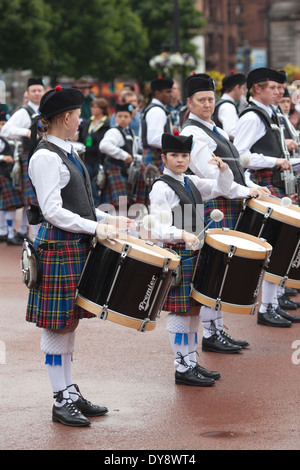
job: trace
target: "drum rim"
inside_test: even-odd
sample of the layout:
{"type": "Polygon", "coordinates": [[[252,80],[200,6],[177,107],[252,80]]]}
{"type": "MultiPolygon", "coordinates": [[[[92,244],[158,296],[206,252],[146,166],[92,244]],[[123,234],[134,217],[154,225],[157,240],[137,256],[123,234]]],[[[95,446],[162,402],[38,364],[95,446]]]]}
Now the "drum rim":
{"type": "MultiPolygon", "coordinates": [[[[123,313],[117,312],[108,308],[107,311],[107,315],[105,319],[111,322],[119,324],[119,325],[139,330],[145,321],[145,319],[141,320],[136,318],[125,315],[123,313]]],[[[101,313],[103,310],[103,306],[97,304],[86,298],[79,293],[76,298],[76,304],[81,307],[85,309],[94,315],[99,318],[101,313]]],[[[150,331],[155,329],[156,325],[156,321],[150,320],[145,323],[144,331],[150,331]]]]}
{"type": "Polygon", "coordinates": [[[132,246],[127,255],[129,257],[140,261],[145,262],[149,259],[149,263],[160,267],[164,267],[166,259],[171,259],[170,263],[168,266],[169,269],[173,269],[177,268],[180,262],[180,258],[178,254],[175,253],[163,248],[148,240],[145,240],[127,235],[123,239],[121,234],[120,238],[113,240],[114,244],[113,244],[108,240],[102,240],[97,242],[117,252],[122,253],[123,246],[127,243],[132,246]],[[158,255],[156,256],[152,256],[148,253],[144,253],[134,248],[134,245],[141,246],[150,251],[153,251],[153,255],[158,255]],[[143,254],[145,256],[140,256],[143,254]]]}
{"type": "Polygon", "coordinates": [[[234,256],[249,258],[254,259],[264,259],[269,256],[273,249],[273,247],[265,240],[246,233],[235,230],[225,230],[221,228],[220,229],[216,228],[217,229],[208,229],[206,232],[205,243],[223,252],[228,253],[228,249],[229,245],[227,245],[218,240],[214,239],[211,235],[216,234],[221,234],[226,235],[237,236],[240,238],[246,239],[264,247],[266,251],[254,250],[248,250],[244,248],[237,247],[234,256]]]}
{"type": "MultiPolygon", "coordinates": [[[[220,302],[221,306],[220,307],[221,310],[228,313],[241,314],[252,315],[257,307],[258,304],[257,300],[254,304],[246,305],[236,304],[225,302],[221,298],[220,302]]],[[[194,286],[192,286],[191,293],[191,297],[198,302],[209,307],[214,308],[214,307],[218,299],[215,299],[199,292],[194,286]]]]}
{"type": "MultiPolygon", "coordinates": [[[[300,207],[292,205],[287,208],[298,214],[299,218],[290,216],[279,211],[274,208],[272,212],[269,217],[292,226],[300,227],[300,207]]],[[[268,207],[261,204],[260,205],[260,201],[270,202],[271,203],[277,205],[281,207],[280,198],[272,198],[264,196],[257,199],[251,199],[247,201],[247,205],[258,212],[265,214],[267,211],[268,207]]]]}

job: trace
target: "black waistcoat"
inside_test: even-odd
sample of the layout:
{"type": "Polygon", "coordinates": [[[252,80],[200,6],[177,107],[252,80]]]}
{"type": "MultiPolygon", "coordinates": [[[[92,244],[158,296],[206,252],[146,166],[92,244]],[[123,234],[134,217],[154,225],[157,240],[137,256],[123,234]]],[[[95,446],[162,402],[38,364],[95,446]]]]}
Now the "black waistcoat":
{"type": "Polygon", "coordinates": [[[273,121],[265,110],[256,105],[252,103],[241,113],[241,117],[249,112],[255,112],[260,118],[266,126],[266,131],[265,135],[256,142],[251,148],[251,152],[273,157],[278,158],[283,158],[283,151],[281,143],[280,132],[278,128],[272,127],[274,124],[278,124],[278,121],[273,121]]]}
{"type": "Polygon", "coordinates": [[[46,149],[57,153],[67,167],[70,173],[70,180],[66,186],[60,190],[64,208],[71,211],[86,219],[95,221],[96,219],[95,209],[92,194],[90,180],[89,176],[84,164],[79,157],[77,157],[83,168],[84,176],[76,166],[65,154],[59,147],[52,143],[46,142],[42,139],[37,146],[36,151],[40,149],[46,149]]]}
{"type": "Polygon", "coordinates": [[[221,137],[209,128],[198,121],[191,119],[187,119],[183,127],[184,128],[191,125],[196,126],[200,128],[212,138],[216,143],[217,147],[214,151],[215,155],[221,158],[225,162],[227,163],[233,174],[234,180],[237,183],[246,186],[244,172],[240,162],[240,156],[236,148],[230,141],[225,138],[221,137]]]}
{"type": "Polygon", "coordinates": [[[173,223],[177,228],[181,228],[189,232],[195,232],[197,224],[197,205],[202,205],[202,199],[201,194],[192,181],[188,178],[188,184],[191,192],[180,183],[180,182],[168,175],[162,174],[156,181],[162,180],[171,187],[180,199],[179,205],[172,209],[173,217],[173,223]],[[192,217],[188,219],[188,210],[191,206],[191,211],[192,217]],[[179,222],[178,214],[182,216],[179,222]]]}

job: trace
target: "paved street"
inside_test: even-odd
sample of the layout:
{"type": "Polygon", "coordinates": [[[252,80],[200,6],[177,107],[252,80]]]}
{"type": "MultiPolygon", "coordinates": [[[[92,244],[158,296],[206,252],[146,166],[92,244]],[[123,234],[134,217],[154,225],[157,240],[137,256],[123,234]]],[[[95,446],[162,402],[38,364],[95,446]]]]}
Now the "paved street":
{"type": "Polygon", "coordinates": [[[174,450],[178,452],[193,450],[291,450],[300,448],[299,392],[300,358],[300,323],[285,330],[256,325],[256,316],[226,314],[225,323],[231,336],[250,341],[250,348],[237,355],[223,355],[212,353],[202,353],[199,346],[199,362],[207,368],[220,371],[222,376],[212,388],[196,388],[174,385],[173,355],[166,330],[166,316],[163,312],[155,330],[143,333],[97,318],[82,321],[77,333],[73,372],[73,381],[78,383],[84,396],[93,402],[109,407],[109,413],[103,417],[93,419],[90,428],[70,428],[51,422],[52,394],[39,345],[41,330],[24,321],[28,291],[22,283],[19,264],[20,248],[0,243],[0,397],[1,409],[0,432],[0,450],[103,450],[110,454],[114,451],[136,450],[174,450]]]}

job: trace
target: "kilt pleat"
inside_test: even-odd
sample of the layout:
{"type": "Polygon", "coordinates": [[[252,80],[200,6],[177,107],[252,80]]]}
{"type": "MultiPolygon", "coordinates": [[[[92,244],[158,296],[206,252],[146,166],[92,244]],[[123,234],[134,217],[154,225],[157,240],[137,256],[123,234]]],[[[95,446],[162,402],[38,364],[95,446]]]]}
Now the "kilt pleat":
{"type": "Polygon", "coordinates": [[[243,199],[228,199],[221,197],[220,197],[204,202],[204,209],[205,227],[210,221],[210,215],[213,209],[218,209],[224,213],[224,217],[222,221],[218,222],[212,222],[209,226],[209,228],[227,228],[231,230],[234,230],[238,217],[242,209],[243,205],[243,199]]]}
{"type": "Polygon", "coordinates": [[[26,316],[26,321],[35,323],[39,327],[44,328],[61,329],[66,327],[70,327],[74,319],[89,318],[95,316],[75,304],[76,288],[87,257],[90,249],[89,243],[82,243],[77,240],[87,236],[82,234],[74,234],[60,230],[56,228],[47,228],[44,223],[40,229],[35,241],[39,254],[42,276],[40,284],[34,289],[30,290],[29,295],[26,316]],[[41,243],[49,242],[50,241],[69,241],[68,246],[54,250],[44,250],[38,248],[41,243]]]}
{"type": "Polygon", "coordinates": [[[37,199],[32,187],[29,177],[28,172],[28,155],[26,151],[22,156],[21,159],[21,168],[22,190],[22,194],[23,204],[24,206],[28,206],[31,204],[38,204],[37,199]]]}
{"type": "Polygon", "coordinates": [[[272,196],[279,197],[281,198],[285,196],[285,192],[281,189],[277,187],[274,186],[272,181],[273,173],[271,170],[257,170],[259,171],[255,171],[251,172],[251,179],[254,183],[259,185],[268,187],[272,195],[272,196]]]}
{"type": "Polygon", "coordinates": [[[176,251],[181,258],[181,262],[180,262],[182,274],[182,279],[179,285],[170,289],[165,302],[163,310],[173,313],[185,315],[188,315],[193,305],[200,305],[194,299],[190,297],[191,283],[196,263],[198,252],[185,249],[184,244],[178,244],[171,248],[176,251]]]}
{"type": "Polygon", "coordinates": [[[106,184],[101,194],[100,199],[100,204],[112,204],[115,208],[119,207],[119,197],[124,196],[128,196],[128,187],[127,178],[121,174],[121,167],[114,164],[110,162],[105,163],[106,173],[106,184]]]}
{"type": "Polygon", "coordinates": [[[22,192],[17,190],[13,188],[12,180],[3,176],[0,176],[0,210],[11,210],[19,208],[23,206],[22,192]]]}

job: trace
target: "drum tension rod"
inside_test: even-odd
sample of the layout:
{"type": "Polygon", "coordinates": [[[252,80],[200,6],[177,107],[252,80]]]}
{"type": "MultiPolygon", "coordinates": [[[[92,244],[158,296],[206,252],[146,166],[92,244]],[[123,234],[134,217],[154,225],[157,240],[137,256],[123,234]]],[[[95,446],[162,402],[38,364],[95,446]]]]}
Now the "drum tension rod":
{"type": "Polygon", "coordinates": [[[216,311],[220,311],[221,307],[221,297],[223,289],[228,272],[229,266],[233,256],[237,248],[236,246],[232,245],[230,245],[228,251],[226,265],[222,281],[218,296],[216,300],[214,308],[216,311]]]}
{"type": "Polygon", "coordinates": [[[259,239],[261,236],[261,234],[267,221],[271,215],[273,211],[274,210],[270,207],[268,207],[266,212],[265,212],[261,227],[260,226],[260,230],[257,236],[259,239]]]}
{"type": "Polygon", "coordinates": [[[101,320],[106,320],[108,313],[108,305],[115,285],[120,271],[124,262],[125,259],[131,248],[131,246],[127,244],[123,244],[125,245],[122,248],[122,252],[121,252],[119,261],[117,267],[115,276],[109,291],[106,301],[103,306],[101,311],[98,316],[101,320]]]}

